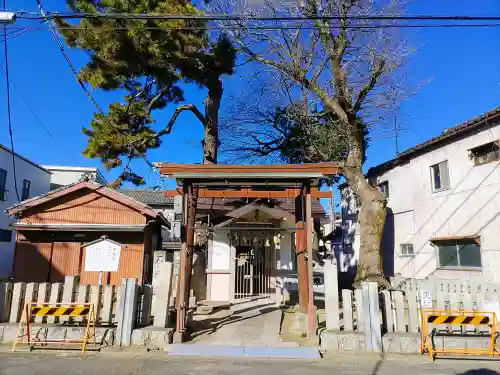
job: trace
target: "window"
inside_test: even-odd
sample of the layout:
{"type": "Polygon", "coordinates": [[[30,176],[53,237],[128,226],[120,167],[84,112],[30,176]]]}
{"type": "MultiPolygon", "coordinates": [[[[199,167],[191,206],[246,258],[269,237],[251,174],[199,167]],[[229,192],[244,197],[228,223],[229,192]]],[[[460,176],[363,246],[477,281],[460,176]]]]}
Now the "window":
{"type": "Polygon", "coordinates": [[[480,146],[470,150],[471,157],[474,159],[474,163],[476,166],[489,163],[500,159],[500,148],[498,142],[491,142],[480,146]]]}
{"type": "Polygon", "coordinates": [[[30,192],[30,186],[31,182],[28,180],[24,179],[23,181],[22,194],[21,200],[25,200],[29,198],[30,192]]]}
{"type": "Polygon", "coordinates": [[[477,268],[481,267],[481,255],[480,246],[474,239],[468,239],[464,240],[458,240],[442,241],[436,242],[438,249],[439,267],[448,268],[446,267],[458,268],[462,267],[469,268],[477,268]]]}
{"type": "Polygon", "coordinates": [[[380,190],[384,195],[385,197],[389,197],[389,182],[387,181],[381,182],[378,186],[380,190]]]}
{"type": "Polygon", "coordinates": [[[431,171],[432,187],[433,191],[437,191],[449,189],[450,187],[448,161],[445,161],[438,164],[431,166],[431,171]]]}
{"type": "Polygon", "coordinates": [[[0,229],[0,242],[11,242],[12,236],[12,232],[8,230],[0,229]]]}
{"type": "Polygon", "coordinates": [[[5,201],[7,198],[6,184],[7,176],[7,171],[3,169],[0,169],[0,200],[5,201]]]}
{"type": "Polygon", "coordinates": [[[405,243],[407,244],[400,244],[400,255],[403,256],[413,256],[414,254],[414,249],[413,244],[405,243]]]}

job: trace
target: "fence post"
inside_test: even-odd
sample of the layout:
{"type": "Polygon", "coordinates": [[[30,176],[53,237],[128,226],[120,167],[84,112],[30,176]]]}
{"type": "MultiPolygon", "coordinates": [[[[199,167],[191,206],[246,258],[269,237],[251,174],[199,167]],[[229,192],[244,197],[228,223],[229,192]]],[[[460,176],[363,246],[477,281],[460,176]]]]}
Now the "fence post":
{"type": "Polygon", "coordinates": [[[132,331],[134,327],[135,320],[137,289],[137,283],[135,278],[122,279],[120,287],[120,296],[117,317],[116,344],[122,347],[130,346],[132,331]]]}
{"type": "Polygon", "coordinates": [[[382,342],[381,331],[380,312],[379,301],[378,284],[375,282],[366,282],[362,284],[363,315],[366,349],[367,351],[371,352],[382,353],[382,342]]]}
{"type": "Polygon", "coordinates": [[[13,294],[11,307],[11,311],[9,321],[9,323],[15,323],[19,320],[20,314],[22,311],[25,290],[26,288],[26,283],[22,282],[19,282],[14,284],[13,294]]]}
{"type": "Polygon", "coordinates": [[[99,322],[100,318],[101,300],[102,285],[92,285],[90,288],[90,303],[94,305],[94,309],[95,317],[96,322],[99,322]]]}
{"type": "MultiPolygon", "coordinates": [[[[62,303],[67,303],[69,304],[73,302],[73,296],[75,291],[76,285],[76,277],[74,276],[65,276],[64,287],[63,285],[62,303]]],[[[60,319],[60,323],[64,322],[69,321],[69,316],[61,316],[60,319]]]]}
{"type": "Polygon", "coordinates": [[[2,322],[6,322],[9,320],[10,314],[10,308],[11,308],[13,285],[15,284],[12,282],[6,282],[6,283],[2,285],[5,294],[4,295],[3,315],[1,317],[2,322]]]}
{"type": "MultiPolygon", "coordinates": [[[[38,291],[37,302],[38,305],[42,305],[48,302],[48,296],[50,291],[51,285],[52,284],[46,283],[40,283],[38,287],[38,291]]],[[[38,323],[42,323],[44,319],[44,317],[40,316],[36,316],[35,318],[35,322],[38,323]]]]}
{"type": "Polygon", "coordinates": [[[153,291],[152,285],[144,285],[142,288],[142,304],[140,320],[140,325],[144,327],[149,325],[150,323],[152,303],[153,291]]]}
{"type": "Polygon", "coordinates": [[[405,307],[404,304],[403,293],[400,291],[396,291],[392,292],[396,314],[396,319],[395,324],[396,332],[405,333],[406,331],[405,307]]]}
{"type": "Polygon", "coordinates": [[[384,316],[384,325],[387,332],[394,332],[393,313],[392,301],[391,292],[386,290],[382,291],[384,311],[383,318],[384,316]]]}
{"type": "Polygon", "coordinates": [[[326,319],[326,330],[340,330],[339,309],[339,301],[338,278],[337,265],[335,257],[331,257],[333,258],[325,261],[324,268],[325,307],[326,319]]]}
{"type": "Polygon", "coordinates": [[[356,309],[356,327],[357,331],[361,331],[364,330],[364,308],[362,299],[362,290],[357,288],[354,292],[355,305],[356,309]]]}
{"type": "Polygon", "coordinates": [[[159,273],[158,274],[157,284],[155,288],[155,303],[153,312],[154,318],[153,326],[163,328],[167,327],[169,320],[169,309],[170,303],[173,268],[173,263],[168,261],[159,265],[158,268],[159,273]]]}
{"type": "Polygon", "coordinates": [[[101,313],[101,323],[110,323],[112,322],[113,304],[113,298],[114,286],[110,285],[107,285],[103,287],[104,291],[103,292],[103,305],[101,313]]]}
{"type": "Polygon", "coordinates": [[[8,291],[7,289],[9,284],[6,282],[1,282],[0,285],[0,322],[5,322],[3,321],[8,320],[9,314],[10,312],[8,308],[9,307],[7,301],[8,295],[8,291]]]}
{"type": "Polygon", "coordinates": [[[352,298],[353,294],[351,290],[345,290],[347,289],[343,290],[342,291],[343,312],[344,330],[345,331],[352,331],[354,330],[353,319],[353,307],[352,298]]]}
{"type": "MultiPolygon", "coordinates": [[[[59,303],[61,293],[62,289],[62,284],[60,283],[53,283],[51,287],[51,292],[50,296],[49,303],[53,305],[59,303]]],[[[59,317],[52,316],[48,316],[47,319],[47,323],[51,324],[58,323],[59,321],[59,317]]]]}

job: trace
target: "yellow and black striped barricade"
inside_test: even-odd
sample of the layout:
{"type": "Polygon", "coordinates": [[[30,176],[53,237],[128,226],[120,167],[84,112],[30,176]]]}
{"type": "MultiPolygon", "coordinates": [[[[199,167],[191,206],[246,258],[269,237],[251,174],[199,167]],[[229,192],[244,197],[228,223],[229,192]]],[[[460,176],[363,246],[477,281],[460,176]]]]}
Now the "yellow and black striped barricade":
{"type": "Polygon", "coordinates": [[[95,319],[95,308],[93,303],[62,303],[48,304],[26,303],[18,329],[18,336],[13,345],[12,351],[14,352],[17,344],[28,344],[31,351],[37,344],[47,345],[48,344],[81,344],[82,353],[84,354],[87,344],[92,343],[96,348],[95,319]],[[80,338],[42,339],[33,337],[33,322],[35,317],[43,317],[50,316],[59,317],[63,316],[72,317],[85,317],[86,321],[84,336],[80,338]]]}
{"type": "Polygon", "coordinates": [[[495,355],[495,342],[497,331],[497,327],[496,314],[491,312],[486,312],[470,310],[448,310],[422,309],[421,314],[421,341],[420,348],[422,354],[427,352],[431,360],[435,359],[436,354],[451,354],[474,355],[495,355]],[[443,348],[436,348],[434,344],[430,329],[431,325],[444,325],[442,324],[457,325],[480,326],[489,328],[489,333],[490,343],[488,348],[473,348],[469,347],[463,348],[446,348],[443,343],[443,348]]]}

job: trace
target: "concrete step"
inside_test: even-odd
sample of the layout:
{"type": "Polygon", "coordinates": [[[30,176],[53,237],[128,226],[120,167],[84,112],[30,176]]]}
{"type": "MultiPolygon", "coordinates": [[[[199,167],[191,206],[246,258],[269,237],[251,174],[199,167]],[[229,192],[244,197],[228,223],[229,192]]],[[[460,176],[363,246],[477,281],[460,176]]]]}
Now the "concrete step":
{"type": "Polygon", "coordinates": [[[320,359],[321,355],[316,347],[299,347],[277,346],[264,346],[242,345],[221,345],[199,344],[171,344],[166,349],[169,355],[180,356],[211,357],[240,357],[263,358],[303,359],[320,359]]]}

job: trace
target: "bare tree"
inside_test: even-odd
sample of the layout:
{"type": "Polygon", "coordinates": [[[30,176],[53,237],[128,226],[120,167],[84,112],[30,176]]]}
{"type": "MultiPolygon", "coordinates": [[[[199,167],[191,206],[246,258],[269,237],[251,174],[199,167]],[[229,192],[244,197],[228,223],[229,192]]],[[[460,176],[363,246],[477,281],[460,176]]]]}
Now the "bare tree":
{"type": "MultiPolygon", "coordinates": [[[[231,35],[241,52],[251,61],[262,65],[267,73],[271,69],[292,84],[298,97],[305,91],[320,103],[322,116],[327,117],[344,132],[347,145],[342,172],[359,201],[360,251],[356,280],[374,280],[387,286],[383,273],[380,246],[386,215],[386,197],[367,181],[362,171],[366,149],[366,129],[358,124],[360,118],[371,124],[383,119],[384,111],[394,103],[394,95],[400,92],[402,79],[398,74],[409,51],[398,35],[392,20],[370,21],[363,16],[386,15],[399,15],[402,11],[395,0],[382,8],[379,2],[367,0],[299,0],[296,4],[292,2],[266,2],[256,11],[278,16],[289,15],[299,16],[299,20],[273,20],[272,30],[269,23],[262,27],[251,19],[225,24],[231,31],[231,35]]],[[[238,9],[243,4],[221,0],[217,3],[221,11],[234,10],[252,14],[252,6],[248,2],[238,9]]]]}

